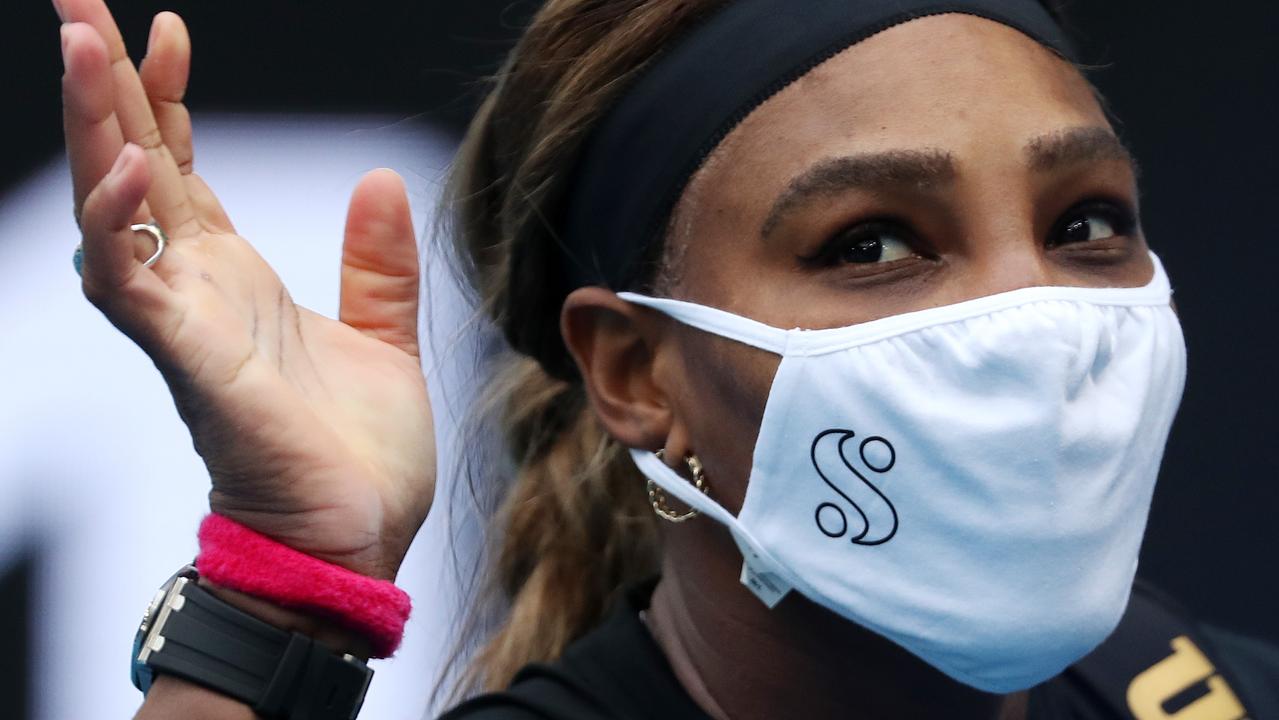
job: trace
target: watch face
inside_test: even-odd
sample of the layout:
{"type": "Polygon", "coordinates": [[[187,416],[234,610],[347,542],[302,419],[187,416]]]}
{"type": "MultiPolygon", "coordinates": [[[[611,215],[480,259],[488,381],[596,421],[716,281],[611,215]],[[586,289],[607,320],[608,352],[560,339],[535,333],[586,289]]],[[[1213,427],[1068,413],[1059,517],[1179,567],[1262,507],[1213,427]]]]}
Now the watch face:
{"type": "Polygon", "coordinates": [[[143,636],[149,629],[150,623],[161,605],[172,583],[172,579],[153,594],[153,597],[145,612],[139,627],[138,634],[143,636]]]}

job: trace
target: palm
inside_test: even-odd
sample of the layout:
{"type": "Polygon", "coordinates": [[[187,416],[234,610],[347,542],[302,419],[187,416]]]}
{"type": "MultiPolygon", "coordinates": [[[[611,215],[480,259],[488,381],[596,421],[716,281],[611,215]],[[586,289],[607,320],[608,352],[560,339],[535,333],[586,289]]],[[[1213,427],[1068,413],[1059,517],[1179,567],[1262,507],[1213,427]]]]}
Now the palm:
{"type": "Polygon", "coordinates": [[[215,508],[252,521],[255,527],[315,555],[339,558],[375,552],[388,516],[400,522],[426,513],[434,467],[431,421],[424,380],[417,356],[386,341],[293,304],[275,274],[246,242],[236,236],[203,234],[189,246],[212,249],[208,252],[181,252],[188,245],[174,238],[170,285],[181,306],[181,318],[166,347],[174,370],[166,370],[173,393],[213,477],[215,508]]]}
{"type": "Polygon", "coordinates": [[[428,509],[433,490],[434,448],[430,409],[419,361],[416,328],[419,266],[403,184],[389,171],[366,175],[352,198],[344,244],[340,319],[333,321],[294,304],[276,274],[234,229],[213,194],[191,170],[190,124],[180,101],[189,65],[189,40],[176,15],[160,16],[139,78],[127,61],[116,28],[101,0],[60,0],[64,21],[81,21],[64,28],[66,129],[77,207],[84,231],[84,290],[107,317],[146,350],[159,367],[212,475],[212,507],[302,550],[374,575],[391,577],[428,509]],[[129,225],[154,218],[171,239],[160,261],[148,269],[139,262],[129,225]],[[145,154],[124,141],[147,147],[145,154]]]}

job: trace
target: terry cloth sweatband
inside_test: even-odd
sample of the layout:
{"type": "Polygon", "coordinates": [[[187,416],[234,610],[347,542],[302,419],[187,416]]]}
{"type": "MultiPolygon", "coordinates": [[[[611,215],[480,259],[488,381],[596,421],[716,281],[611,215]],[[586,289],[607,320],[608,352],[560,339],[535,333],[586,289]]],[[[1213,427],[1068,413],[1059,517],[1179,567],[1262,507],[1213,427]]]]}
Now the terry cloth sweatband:
{"type": "Polygon", "coordinates": [[[370,640],[373,658],[390,657],[399,646],[411,608],[410,596],[391,582],[372,578],[324,561],[296,550],[218,514],[209,514],[199,528],[200,553],[195,564],[200,575],[218,585],[264,599],[285,607],[301,610],[330,618],[370,640]]]}
{"type": "Polygon", "coordinates": [[[925,16],[954,13],[978,16],[1010,26],[1072,61],[1075,53],[1063,29],[1037,0],[970,0],[955,2],[928,2],[921,0],[733,0],[714,12],[654,60],[588,137],[564,197],[560,227],[564,292],[583,286],[602,285],[617,290],[632,289],[646,263],[651,263],[670,214],[689,180],[719,143],[756,108],[820,64],[859,42],[897,25],[925,16]]]}

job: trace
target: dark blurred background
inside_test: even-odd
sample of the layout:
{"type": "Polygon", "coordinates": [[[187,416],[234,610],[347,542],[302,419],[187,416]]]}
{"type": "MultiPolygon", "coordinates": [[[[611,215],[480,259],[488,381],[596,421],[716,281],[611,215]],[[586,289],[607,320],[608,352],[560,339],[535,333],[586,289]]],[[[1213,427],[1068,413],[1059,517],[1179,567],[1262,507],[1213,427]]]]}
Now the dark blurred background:
{"type": "MultiPolygon", "coordinates": [[[[1243,0],[1227,3],[1077,0],[1070,12],[1093,73],[1144,168],[1144,217],[1147,234],[1172,274],[1190,350],[1190,377],[1184,404],[1167,453],[1143,557],[1142,573],[1209,621],[1279,641],[1279,616],[1273,610],[1279,595],[1279,464],[1276,319],[1279,315],[1279,238],[1275,232],[1279,114],[1279,3],[1243,0]]],[[[195,55],[188,105],[195,111],[387,112],[459,135],[479,96],[480,80],[492,71],[538,3],[530,0],[304,2],[300,0],[120,1],[112,5],[131,48],[142,52],[153,13],[167,9],[183,14],[192,32],[195,55]]],[[[52,8],[37,0],[0,1],[0,194],[61,151],[58,23],[52,8]]],[[[24,653],[39,613],[28,601],[29,563],[19,563],[0,576],[0,637],[7,639],[0,663],[0,714],[21,719],[29,702],[24,653]]],[[[5,237],[0,243],[39,241],[5,237]]]]}

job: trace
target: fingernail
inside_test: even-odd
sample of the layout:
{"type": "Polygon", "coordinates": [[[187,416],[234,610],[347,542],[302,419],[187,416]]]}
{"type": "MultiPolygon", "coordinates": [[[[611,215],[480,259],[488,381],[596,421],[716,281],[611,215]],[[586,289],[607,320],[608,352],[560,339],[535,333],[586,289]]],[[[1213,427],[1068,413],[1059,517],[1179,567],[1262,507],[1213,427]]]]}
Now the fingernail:
{"type": "Polygon", "coordinates": [[[68,37],[68,26],[64,24],[65,25],[60,26],[61,51],[64,65],[65,66],[67,57],[68,37]]]}

